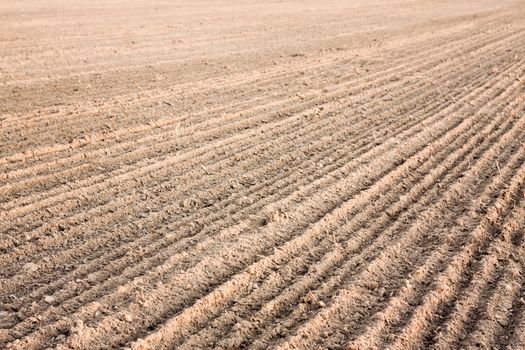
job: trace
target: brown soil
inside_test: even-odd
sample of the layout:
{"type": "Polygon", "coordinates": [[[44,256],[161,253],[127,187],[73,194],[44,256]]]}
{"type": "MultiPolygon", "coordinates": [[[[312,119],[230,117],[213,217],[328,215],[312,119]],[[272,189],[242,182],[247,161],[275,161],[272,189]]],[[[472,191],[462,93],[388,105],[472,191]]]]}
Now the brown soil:
{"type": "Polygon", "coordinates": [[[0,348],[13,349],[206,349],[525,349],[525,7],[522,1],[385,0],[239,1],[3,1],[0,7],[0,348]]]}

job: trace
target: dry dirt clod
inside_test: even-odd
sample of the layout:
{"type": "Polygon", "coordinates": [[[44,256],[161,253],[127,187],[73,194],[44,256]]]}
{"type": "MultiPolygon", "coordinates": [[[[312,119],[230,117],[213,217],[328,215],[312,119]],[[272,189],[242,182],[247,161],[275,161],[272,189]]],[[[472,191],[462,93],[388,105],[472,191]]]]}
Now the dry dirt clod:
{"type": "Polygon", "coordinates": [[[71,328],[71,333],[76,334],[82,334],[84,330],[84,323],[82,320],[78,319],[73,322],[73,326],[71,328]]]}
{"type": "Polygon", "coordinates": [[[39,267],[37,264],[31,262],[24,264],[23,269],[27,272],[34,272],[38,271],[39,267]]]}
{"type": "Polygon", "coordinates": [[[53,303],[55,301],[55,297],[48,295],[44,297],[44,301],[49,304],[53,303]]]}

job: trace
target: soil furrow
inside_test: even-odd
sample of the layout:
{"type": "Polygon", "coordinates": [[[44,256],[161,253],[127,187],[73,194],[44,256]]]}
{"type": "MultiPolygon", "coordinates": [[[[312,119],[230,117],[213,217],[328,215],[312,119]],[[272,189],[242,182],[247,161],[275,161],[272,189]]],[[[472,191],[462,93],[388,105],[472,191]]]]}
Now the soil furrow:
{"type": "MultiPolygon", "coordinates": [[[[385,278],[384,272],[393,271],[395,262],[416,268],[417,264],[409,263],[410,259],[420,259],[424,257],[422,249],[426,249],[428,253],[437,246],[435,241],[439,242],[439,235],[434,238],[423,236],[431,226],[436,235],[442,232],[435,226],[445,228],[446,224],[439,219],[440,215],[439,211],[449,207],[442,204],[452,201],[460,200],[460,193],[465,194],[465,191],[453,191],[459,187],[474,187],[480,180],[476,179],[475,175],[483,170],[497,158],[495,146],[490,151],[484,154],[484,161],[480,161],[469,170],[465,178],[473,180],[456,183],[453,190],[449,190],[449,194],[435,204],[428,210],[420,214],[421,219],[414,223],[409,231],[404,234],[402,243],[387,248],[366,270],[366,274],[358,279],[354,276],[350,279],[354,282],[347,284],[347,289],[340,292],[328,308],[309,320],[297,330],[295,335],[283,344],[283,348],[296,347],[301,343],[304,347],[308,344],[312,345],[318,340],[322,332],[341,323],[345,316],[353,314],[361,310],[360,314],[371,308],[380,297],[379,288],[386,284],[380,280],[385,278]],[[417,239],[426,241],[426,246],[419,246],[422,242],[417,239]],[[348,308],[355,309],[352,313],[348,308]]],[[[516,165],[523,164],[522,154],[517,153],[513,155],[514,160],[509,163],[506,167],[507,172],[513,169],[516,165]]],[[[462,201],[474,201],[474,198],[461,198],[462,201]]],[[[511,142],[512,138],[507,135],[505,142],[511,142]]],[[[485,191],[488,198],[492,195],[491,191],[485,191]]],[[[501,182],[505,181],[500,178],[501,174],[496,177],[501,182]]],[[[352,323],[360,321],[356,319],[352,323]]],[[[453,215],[454,211],[448,214],[453,215]]],[[[404,280],[401,278],[398,283],[404,280]]],[[[349,322],[348,317],[345,322],[349,322]]]]}
{"type": "MultiPolygon", "coordinates": [[[[352,220],[344,225],[340,231],[347,232],[341,236],[345,238],[348,232],[355,232],[362,229],[369,221],[375,221],[375,226],[379,221],[378,212],[385,211],[389,213],[388,217],[395,217],[397,221],[400,216],[399,209],[387,207],[394,204],[401,208],[400,203],[396,204],[398,193],[402,192],[409,188],[416,190],[413,183],[408,178],[390,189],[396,197],[389,198],[389,193],[382,193],[381,197],[373,200],[374,206],[366,208],[366,210],[362,210],[354,216],[352,216],[352,220]]],[[[442,174],[448,173],[453,174],[452,169],[456,168],[459,157],[465,157],[464,152],[468,152],[476,143],[476,141],[472,141],[468,143],[472,145],[469,147],[462,147],[459,154],[452,153],[451,160],[447,159],[448,165],[442,164],[439,168],[434,170],[434,175],[431,177],[432,181],[428,185],[432,186],[439,182],[439,187],[443,189],[446,187],[445,184],[438,175],[437,170],[442,174]]],[[[353,248],[350,252],[361,251],[365,254],[373,245],[370,241],[357,244],[357,237],[354,237],[353,248]],[[367,245],[367,248],[362,248],[367,245]]],[[[436,153],[432,160],[437,163],[441,162],[441,154],[447,154],[450,150],[444,149],[439,153],[436,153]]],[[[422,163],[418,171],[425,171],[429,167],[435,166],[435,164],[426,164],[422,163]]],[[[338,242],[338,244],[344,244],[344,240],[340,242],[336,238],[336,232],[330,236],[330,242],[338,242]]],[[[288,304],[297,299],[289,296],[281,298],[288,304]]],[[[418,194],[403,196],[406,198],[421,198],[423,193],[419,192],[418,194]]],[[[471,154],[462,161],[466,166],[473,159],[471,154]]],[[[316,283],[322,283],[322,277],[309,278],[316,283]]],[[[493,128],[499,121],[493,121],[491,126],[487,126],[487,130],[493,128]]],[[[246,335],[248,331],[241,328],[238,333],[246,335]]],[[[485,132],[475,136],[478,140],[482,139],[485,132]]],[[[385,231],[386,227],[375,228],[376,232],[381,231],[385,231]]],[[[271,310],[276,311],[276,304],[273,304],[271,310]]],[[[339,261],[343,263],[345,255],[344,254],[339,261]]],[[[490,139],[486,139],[486,145],[490,144],[490,139]]],[[[428,190],[423,187],[417,191],[428,190]]],[[[450,146],[458,147],[454,143],[450,146]]],[[[351,260],[357,258],[357,256],[353,256],[351,260]]],[[[254,300],[250,305],[256,304],[254,300]]],[[[476,130],[470,130],[475,134],[476,130]]],[[[233,338],[239,340],[235,335],[233,338]]],[[[367,257],[372,257],[369,253],[367,257]]],[[[332,265],[332,269],[337,268],[332,265]]],[[[259,323],[264,325],[264,322],[259,323]]],[[[458,143],[462,142],[457,140],[458,143]]],[[[392,224],[394,221],[390,221],[392,224]]]]}
{"type": "MultiPolygon", "coordinates": [[[[202,263],[207,264],[205,263],[213,264],[219,264],[220,262],[215,259],[212,261],[206,261],[202,263]]],[[[101,326],[99,328],[102,332],[104,328],[104,326],[101,326]]],[[[164,287],[166,288],[162,288],[167,291],[168,287],[164,287]]],[[[174,293],[174,291],[168,293],[168,295],[172,293],[174,293]]],[[[299,237],[302,238],[305,236],[303,235],[299,237]]],[[[297,217],[294,219],[297,220],[297,217]]],[[[309,232],[310,232],[310,230],[306,231],[309,232]]],[[[231,283],[235,283],[232,281],[231,283]]],[[[230,283],[226,283],[229,285],[230,283]]],[[[241,251],[243,250],[241,249],[240,249],[241,251]]],[[[237,288],[234,289],[237,290],[237,288]]],[[[211,294],[214,295],[214,294],[215,293],[211,294]]],[[[310,210],[312,209],[311,207],[310,210]]],[[[287,219],[282,219],[285,220],[287,219]]],[[[279,252],[281,251],[280,249],[279,252]]],[[[111,320],[114,321],[116,320],[111,320]]],[[[284,212],[286,212],[285,210],[284,212]]],[[[329,216],[331,216],[330,214],[329,216]]],[[[178,283],[177,285],[179,285],[178,283]]],[[[169,290],[171,291],[171,289],[169,290]]],[[[302,242],[302,239],[301,240],[302,242]]]]}
{"type": "Polygon", "coordinates": [[[157,349],[521,349],[525,332],[525,108],[525,7],[517,0],[414,1],[408,0],[320,0],[255,3],[212,0],[161,2],[82,0],[65,5],[61,0],[0,1],[0,338],[0,349],[157,349]]]}

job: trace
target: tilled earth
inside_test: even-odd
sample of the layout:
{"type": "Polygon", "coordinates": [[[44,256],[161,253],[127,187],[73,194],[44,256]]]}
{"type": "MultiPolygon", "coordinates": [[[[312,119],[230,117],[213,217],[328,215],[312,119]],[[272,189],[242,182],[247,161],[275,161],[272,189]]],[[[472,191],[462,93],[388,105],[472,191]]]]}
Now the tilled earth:
{"type": "Polygon", "coordinates": [[[112,1],[0,1],[0,348],[12,349],[330,349],[525,349],[525,4],[521,1],[384,0],[238,1],[112,1]]]}

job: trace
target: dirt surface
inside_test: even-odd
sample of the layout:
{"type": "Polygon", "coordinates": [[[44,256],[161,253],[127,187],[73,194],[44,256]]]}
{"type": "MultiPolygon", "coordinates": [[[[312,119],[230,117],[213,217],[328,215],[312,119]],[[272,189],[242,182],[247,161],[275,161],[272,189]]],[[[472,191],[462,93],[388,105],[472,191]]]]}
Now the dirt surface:
{"type": "Polygon", "coordinates": [[[521,1],[386,0],[238,1],[0,1],[0,349],[209,349],[525,349],[525,4],[521,1]]]}

